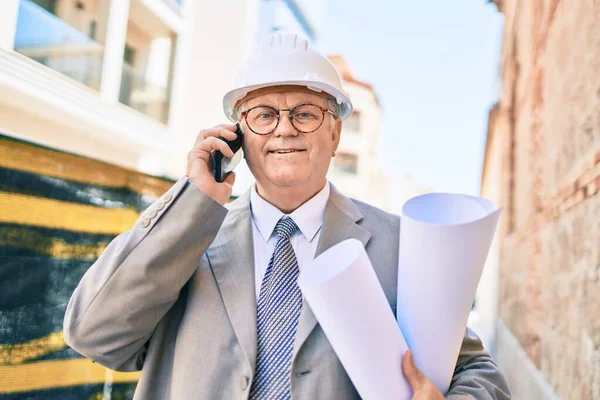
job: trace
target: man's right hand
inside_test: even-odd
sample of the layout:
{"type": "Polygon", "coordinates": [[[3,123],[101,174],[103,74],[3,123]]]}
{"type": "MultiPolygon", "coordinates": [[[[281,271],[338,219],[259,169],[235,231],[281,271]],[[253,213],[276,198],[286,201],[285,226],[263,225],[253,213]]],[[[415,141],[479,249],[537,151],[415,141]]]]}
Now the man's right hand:
{"type": "Polygon", "coordinates": [[[206,194],[222,205],[228,200],[232,192],[232,188],[235,178],[234,172],[231,172],[222,183],[216,182],[210,163],[210,156],[212,152],[217,150],[222,152],[225,157],[233,157],[233,153],[226,142],[218,138],[222,137],[228,140],[232,140],[236,138],[236,125],[222,124],[209,129],[202,130],[198,135],[193,149],[188,153],[187,160],[187,177],[192,183],[206,194]]]}
{"type": "Polygon", "coordinates": [[[408,349],[404,355],[402,361],[402,370],[405,377],[409,384],[410,384],[413,391],[413,396],[410,400],[444,400],[444,396],[442,394],[437,388],[434,383],[430,380],[419,370],[415,364],[412,352],[408,349]]]}

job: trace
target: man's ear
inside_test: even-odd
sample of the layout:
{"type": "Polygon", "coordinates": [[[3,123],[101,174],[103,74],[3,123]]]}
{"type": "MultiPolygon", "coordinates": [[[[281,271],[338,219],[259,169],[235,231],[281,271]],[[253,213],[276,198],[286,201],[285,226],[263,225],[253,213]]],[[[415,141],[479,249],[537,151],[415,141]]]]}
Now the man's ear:
{"type": "Polygon", "coordinates": [[[342,125],[342,121],[340,118],[336,118],[334,124],[332,131],[332,140],[333,144],[332,148],[334,152],[336,151],[339,145],[340,140],[341,136],[342,125]]]}

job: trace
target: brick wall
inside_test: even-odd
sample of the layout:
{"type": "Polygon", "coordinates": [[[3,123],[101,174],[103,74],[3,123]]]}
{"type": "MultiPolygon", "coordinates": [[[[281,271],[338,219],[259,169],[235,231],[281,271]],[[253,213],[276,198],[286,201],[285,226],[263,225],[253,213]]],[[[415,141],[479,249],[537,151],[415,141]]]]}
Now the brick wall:
{"type": "Polygon", "coordinates": [[[600,2],[589,0],[566,1],[554,0],[497,0],[497,4],[506,17],[501,70],[503,91],[498,111],[507,117],[497,131],[503,134],[504,145],[495,147],[502,153],[501,199],[506,207],[505,222],[501,227],[499,287],[499,315],[532,362],[558,395],[565,399],[600,399],[600,34],[600,2]]]}

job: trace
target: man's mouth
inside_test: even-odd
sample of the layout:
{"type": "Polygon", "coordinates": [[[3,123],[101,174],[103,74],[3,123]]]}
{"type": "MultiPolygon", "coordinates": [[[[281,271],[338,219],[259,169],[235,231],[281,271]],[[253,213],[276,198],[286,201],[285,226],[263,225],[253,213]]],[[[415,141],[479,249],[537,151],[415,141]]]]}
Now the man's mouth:
{"type": "Polygon", "coordinates": [[[302,152],[306,150],[300,149],[283,149],[281,150],[273,150],[269,151],[269,153],[284,154],[288,154],[298,152],[302,152]]]}

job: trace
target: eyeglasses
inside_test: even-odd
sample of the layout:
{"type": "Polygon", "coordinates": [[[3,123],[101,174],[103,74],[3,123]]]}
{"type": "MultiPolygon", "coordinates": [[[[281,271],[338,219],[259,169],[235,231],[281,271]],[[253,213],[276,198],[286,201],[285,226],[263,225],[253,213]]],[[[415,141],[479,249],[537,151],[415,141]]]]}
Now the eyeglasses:
{"type": "Polygon", "coordinates": [[[314,132],[320,128],[324,120],[326,111],[335,117],[335,113],[325,107],[319,106],[312,104],[302,104],[290,109],[282,109],[278,110],[271,106],[259,105],[242,112],[241,117],[245,119],[247,125],[252,132],[259,135],[268,135],[277,129],[282,111],[289,111],[288,117],[291,123],[297,131],[304,133],[310,133],[314,132]]]}

